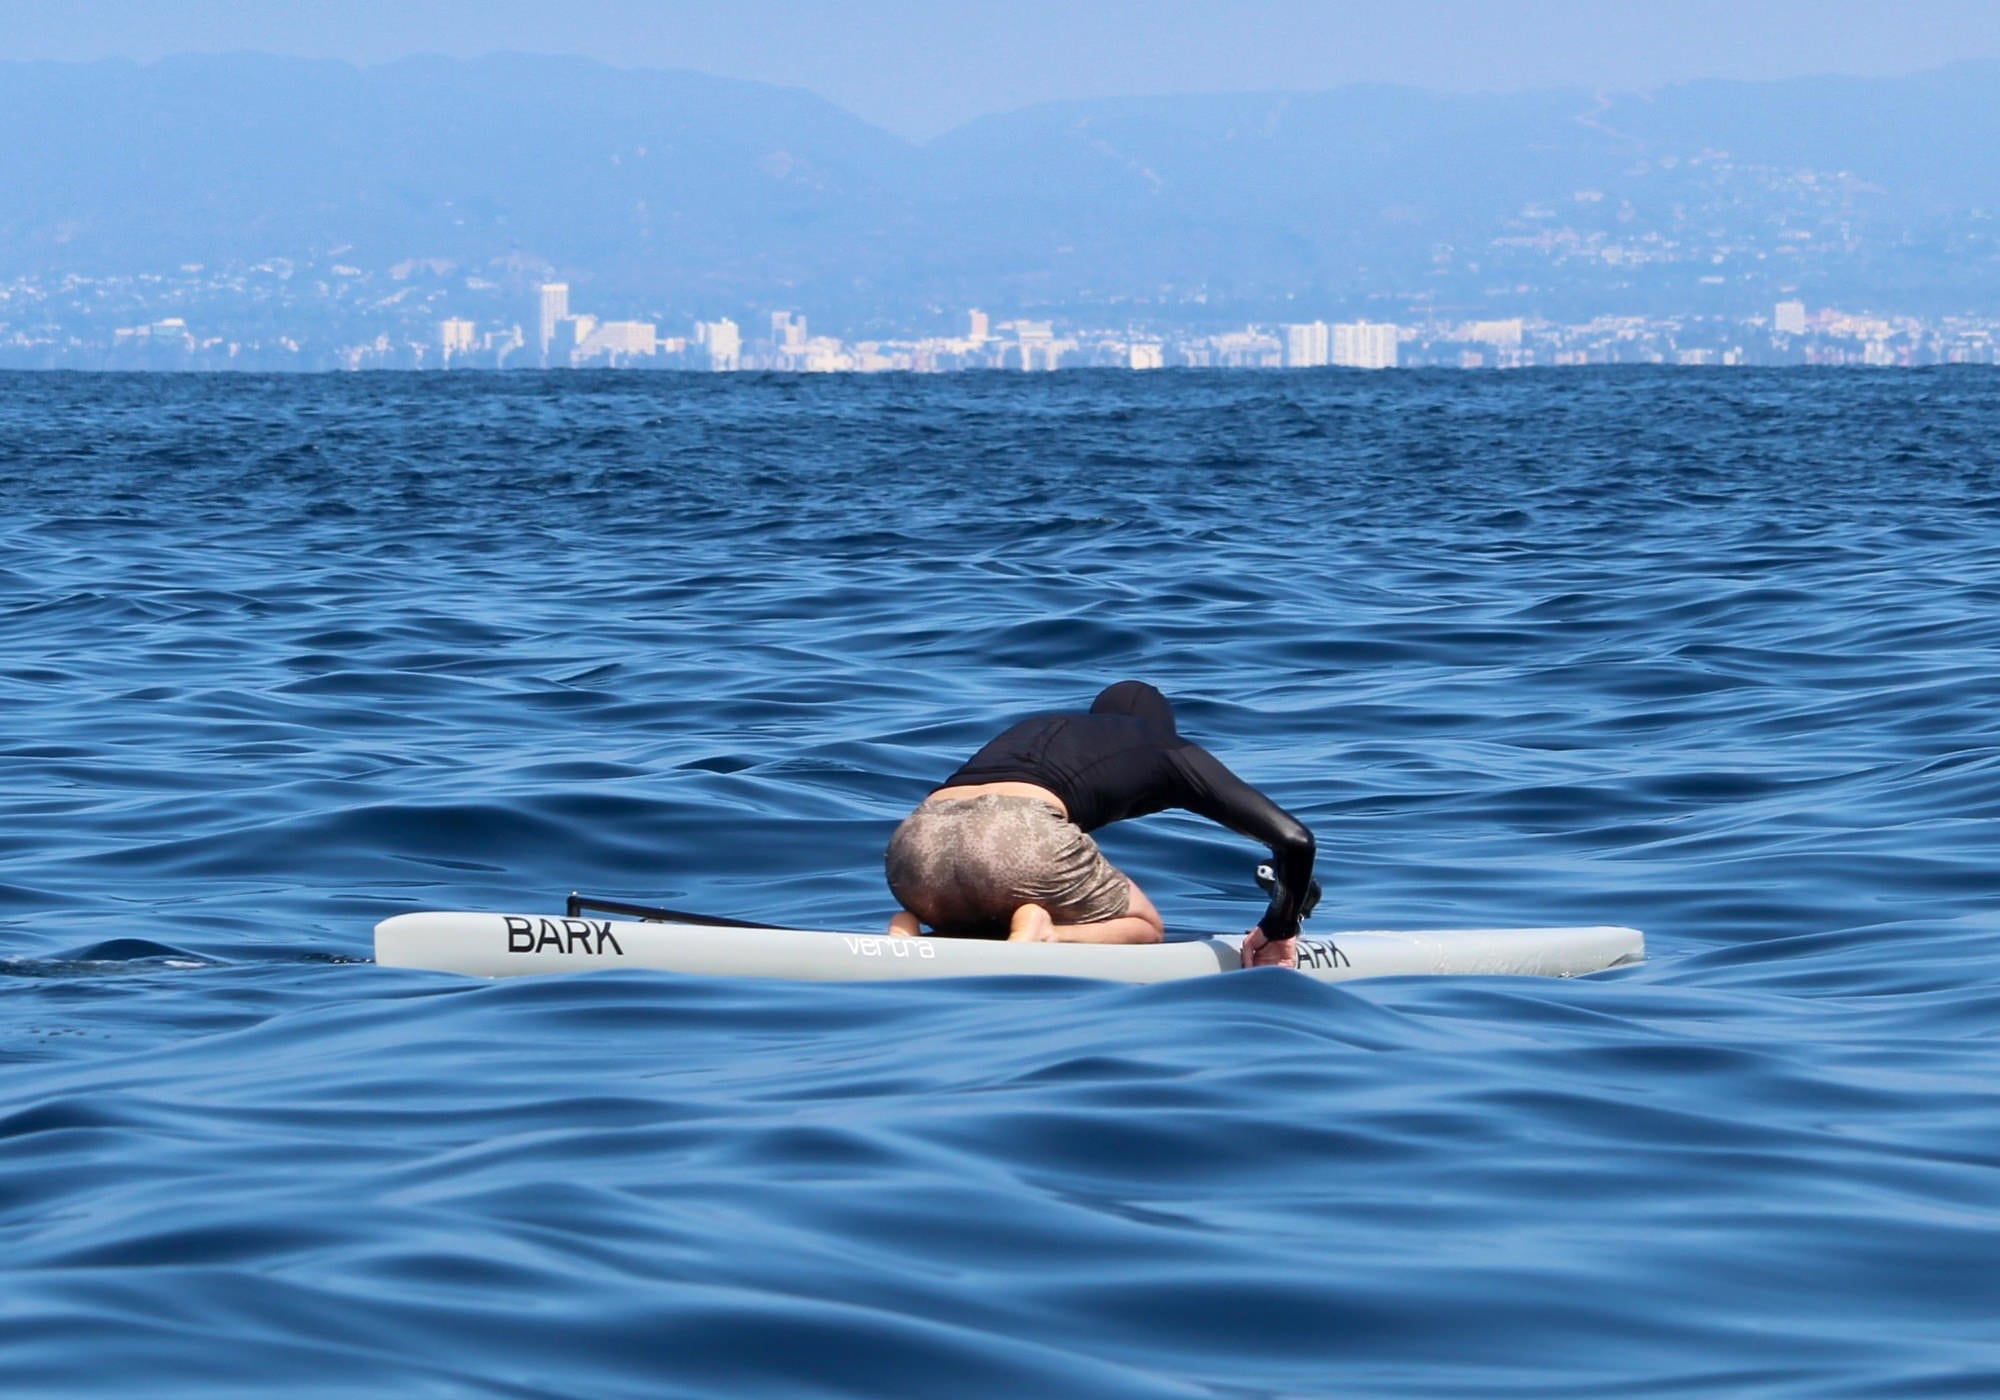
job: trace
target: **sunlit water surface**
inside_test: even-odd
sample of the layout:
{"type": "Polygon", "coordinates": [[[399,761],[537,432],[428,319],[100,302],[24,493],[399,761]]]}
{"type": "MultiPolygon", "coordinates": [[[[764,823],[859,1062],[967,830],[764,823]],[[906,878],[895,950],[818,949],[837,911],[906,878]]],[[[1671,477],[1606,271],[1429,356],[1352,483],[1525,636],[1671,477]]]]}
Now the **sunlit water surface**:
{"type": "MultiPolygon", "coordinates": [[[[1964,1396],[2000,1394],[2000,381],[1990,373],[1575,372],[1540,375],[1153,374],[844,379],[693,377],[0,378],[0,1382],[8,1395],[849,1396],[1964,1396]],[[491,984],[371,965],[372,923],[412,908],[553,910],[571,888],[785,923],[871,928],[887,913],[879,851],[898,816],[994,728],[1133,675],[1176,697],[1185,728],[1317,829],[1328,894],[1315,928],[1618,922],[1647,931],[1645,966],[1579,981],[1415,979],[1330,986],[1270,971],[1153,988],[1042,981],[821,985],[624,973],[491,984]]],[[[1189,817],[1161,816],[1104,835],[1179,929],[1241,930],[1260,907],[1245,843],[1189,817]]]]}

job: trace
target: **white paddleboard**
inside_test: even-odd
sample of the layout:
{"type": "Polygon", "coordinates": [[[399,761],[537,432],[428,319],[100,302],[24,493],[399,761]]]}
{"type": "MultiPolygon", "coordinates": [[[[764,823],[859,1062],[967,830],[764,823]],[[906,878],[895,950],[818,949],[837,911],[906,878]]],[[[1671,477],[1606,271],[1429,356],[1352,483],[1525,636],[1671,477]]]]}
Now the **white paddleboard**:
{"type": "MultiPolygon", "coordinates": [[[[935,937],[903,938],[847,932],[477,912],[423,912],[392,917],[375,926],[376,963],[489,977],[632,968],[715,976],[837,980],[998,976],[1053,976],[1147,984],[1238,969],[1241,934],[1137,946],[1028,943],[935,937]]],[[[1528,975],[1565,977],[1592,973],[1644,960],[1644,940],[1639,930],[1614,926],[1349,932],[1300,939],[1300,972],[1327,981],[1406,975],[1528,975]]]]}

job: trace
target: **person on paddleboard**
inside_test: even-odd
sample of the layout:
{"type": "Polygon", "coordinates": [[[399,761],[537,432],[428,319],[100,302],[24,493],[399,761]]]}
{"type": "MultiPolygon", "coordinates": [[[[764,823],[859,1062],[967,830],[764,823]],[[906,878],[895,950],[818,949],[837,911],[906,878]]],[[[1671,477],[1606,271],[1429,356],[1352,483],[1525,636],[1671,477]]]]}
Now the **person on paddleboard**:
{"type": "Polygon", "coordinates": [[[1178,733],[1171,705],[1160,690],[1131,679],[1106,688],[1086,711],[1039,715],[1014,724],[982,748],[898,826],[886,851],[888,886],[903,909],[888,924],[891,935],[918,936],[926,924],[942,935],[1036,941],[1139,944],[1162,941],[1164,921],[1144,891],[1106,859],[1088,833],[1112,822],[1175,808],[1190,810],[1271,848],[1270,905],[1243,941],[1243,965],[1297,965],[1298,926],[1313,891],[1314,836],[1303,824],[1178,733]]]}

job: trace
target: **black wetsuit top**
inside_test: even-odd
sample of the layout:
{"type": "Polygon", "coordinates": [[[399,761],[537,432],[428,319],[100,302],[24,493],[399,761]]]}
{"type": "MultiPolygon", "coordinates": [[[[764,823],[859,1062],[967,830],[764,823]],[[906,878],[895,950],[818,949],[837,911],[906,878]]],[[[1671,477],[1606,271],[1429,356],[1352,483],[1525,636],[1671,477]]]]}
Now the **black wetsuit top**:
{"type": "Polygon", "coordinates": [[[1105,689],[1087,712],[1040,715],[1017,723],[992,740],[945,781],[944,788],[1021,781],[1044,787],[1062,799],[1071,821],[1087,832],[1116,821],[1173,808],[1186,809],[1271,848],[1278,885],[1259,925],[1272,939],[1296,934],[1314,863],[1315,839],[1302,823],[1232,773],[1208,751],[1178,735],[1169,702],[1158,690],[1139,681],[1125,681],[1105,689]]]}

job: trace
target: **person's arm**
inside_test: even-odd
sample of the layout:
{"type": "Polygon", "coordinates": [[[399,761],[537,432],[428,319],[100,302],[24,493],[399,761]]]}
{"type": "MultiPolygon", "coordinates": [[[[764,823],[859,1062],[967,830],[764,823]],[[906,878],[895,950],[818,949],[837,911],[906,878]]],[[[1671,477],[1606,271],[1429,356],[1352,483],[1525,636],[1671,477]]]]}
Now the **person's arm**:
{"type": "Polygon", "coordinates": [[[1298,936],[1302,905],[1311,883],[1316,850],[1313,835],[1305,825],[1236,775],[1211,754],[1196,744],[1184,743],[1171,750],[1172,764],[1184,789],[1178,804],[1235,832],[1266,845],[1272,852],[1276,880],[1267,909],[1257,925],[1269,941],[1280,941],[1298,936]]]}

